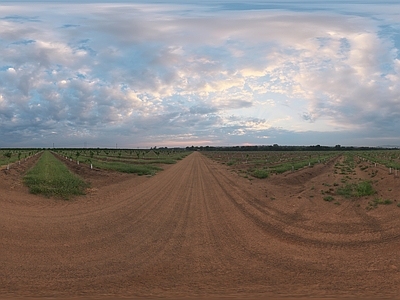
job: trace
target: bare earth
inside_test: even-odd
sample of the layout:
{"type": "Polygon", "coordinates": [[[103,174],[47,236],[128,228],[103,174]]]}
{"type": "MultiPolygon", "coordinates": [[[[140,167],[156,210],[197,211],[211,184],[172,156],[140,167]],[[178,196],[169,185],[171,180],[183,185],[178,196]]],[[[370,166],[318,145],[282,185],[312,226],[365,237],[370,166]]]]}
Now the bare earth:
{"type": "Polygon", "coordinates": [[[67,299],[72,298],[106,299],[143,297],[157,298],[223,297],[261,299],[268,297],[279,298],[400,298],[400,208],[396,206],[400,199],[399,185],[400,179],[381,171],[378,185],[382,198],[388,195],[397,202],[390,205],[382,205],[370,211],[365,210],[368,199],[342,200],[340,206],[309,195],[315,186],[319,190],[321,183],[333,181],[333,162],[288,175],[250,181],[196,152],[153,177],[144,177],[94,170],[76,166],[75,171],[93,183],[87,195],[66,201],[31,195],[21,181],[24,172],[34,164],[35,157],[8,171],[0,171],[0,298],[42,297],[67,299]]]}

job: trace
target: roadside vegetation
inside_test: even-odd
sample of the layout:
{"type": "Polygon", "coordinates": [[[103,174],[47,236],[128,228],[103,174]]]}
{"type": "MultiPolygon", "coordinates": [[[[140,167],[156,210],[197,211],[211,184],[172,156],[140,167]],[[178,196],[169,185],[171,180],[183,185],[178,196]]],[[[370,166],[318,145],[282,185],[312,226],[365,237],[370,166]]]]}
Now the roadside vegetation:
{"type": "Polygon", "coordinates": [[[173,164],[182,159],[192,152],[188,151],[167,149],[157,149],[156,147],[153,149],[73,149],[53,149],[52,151],[65,159],[78,163],[82,163],[86,164],[92,168],[98,168],[108,170],[112,170],[125,173],[134,173],[140,175],[146,175],[151,176],[162,170],[162,165],[169,164],[173,164]]]}
{"type": "Polygon", "coordinates": [[[44,151],[44,152],[35,166],[28,171],[24,178],[24,182],[28,187],[30,192],[34,194],[42,194],[46,196],[67,199],[74,195],[80,195],[84,194],[85,190],[88,186],[81,178],[74,174],[61,162],[48,151],[44,151]]]}
{"type": "Polygon", "coordinates": [[[95,161],[95,165],[99,168],[108,170],[112,170],[125,173],[134,173],[140,176],[145,175],[155,175],[158,171],[162,170],[162,168],[154,165],[152,164],[129,164],[131,163],[113,161],[109,162],[99,161],[95,161]]]}

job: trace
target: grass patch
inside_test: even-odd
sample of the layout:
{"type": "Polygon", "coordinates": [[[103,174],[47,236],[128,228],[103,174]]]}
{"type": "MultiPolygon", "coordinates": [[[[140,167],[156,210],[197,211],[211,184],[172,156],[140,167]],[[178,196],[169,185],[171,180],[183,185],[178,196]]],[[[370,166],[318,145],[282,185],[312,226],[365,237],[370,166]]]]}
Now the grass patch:
{"type": "Polygon", "coordinates": [[[45,151],[35,166],[29,170],[24,178],[24,182],[28,187],[31,194],[42,194],[49,197],[52,196],[67,199],[73,195],[80,195],[84,194],[85,188],[89,186],[79,177],[71,172],[65,165],[52,155],[49,151],[45,151]]]}
{"type": "Polygon", "coordinates": [[[375,190],[373,188],[370,181],[364,181],[359,183],[355,186],[355,196],[358,197],[367,196],[375,194],[375,190]]]}
{"type": "Polygon", "coordinates": [[[354,197],[358,197],[367,196],[375,194],[375,190],[373,188],[370,181],[363,181],[357,184],[353,183],[354,184],[347,184],[344,186],[337,189],[336,193],[347,198],[354,197]]]}
{"type": "Polygon", "coordinates": [[[257,169],[253,171],[252,174],[253,177],[260,178],[260,179],[267,178],[269,176],[269,172],[267,170],[263,169],[257,169]]]}
{"type": "Polygon", "coordinates": [[[117,171],[125,173],[134,173],[140,175],[138,176],[147,175],[153,175],[157,173],[157,171],[163,170],[162,169],[162,168],[150,164],[146,165],[131,164],[127,163],[117,162],[97,162],[95,167],[98,167],[102,169],[105,169],[117,171]]]}
{"type": "Polygon", "coordinates": [[[324,200],[325,201],[330,202],[334,200],[335,199],[331,196],[327,196],[323,198],[324,200]]]}
{"type": "Polygon", "coordinates": [[[379,207],[377,206],[379,205],[389,205],[393,203],[394,202],[388,199],[375,198],[374,200],[369,202],[367,208],[367,210],[371,210],[371,209],[379,207]]]}

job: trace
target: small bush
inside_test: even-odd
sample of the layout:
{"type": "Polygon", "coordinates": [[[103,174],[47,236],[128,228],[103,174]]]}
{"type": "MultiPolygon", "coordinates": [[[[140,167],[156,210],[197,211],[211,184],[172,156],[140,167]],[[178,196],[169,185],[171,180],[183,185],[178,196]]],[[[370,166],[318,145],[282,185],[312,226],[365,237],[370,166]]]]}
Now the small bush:
{"type": "Polygon", "coordinates": [[[264,179],[262,178],[267,178],[269,176],[269,172],[267,170],[263,169],[257,169],[252,172],[252,176],[253,176],[257,178],[264,179]]]}
{"type": "Polygon", "coordinates": [[[356,185],[355,190],[355,196],[359,197],[372,195],[376,193],[375,192],[370,182],[368,181],[363,181],[356,185]]]}
{"type": "Polygon", "coordinates": [[[334,200],[335,199],[331,196],[327,196],[323,198],[325,201],[330,202],[334,200]]]}
{"type": "Polygon", "coordinates": [[[231,166],[235,164],[235,161],[233,160],[231,160],[226,163],[228,164],[226,165],[231,166]]]}

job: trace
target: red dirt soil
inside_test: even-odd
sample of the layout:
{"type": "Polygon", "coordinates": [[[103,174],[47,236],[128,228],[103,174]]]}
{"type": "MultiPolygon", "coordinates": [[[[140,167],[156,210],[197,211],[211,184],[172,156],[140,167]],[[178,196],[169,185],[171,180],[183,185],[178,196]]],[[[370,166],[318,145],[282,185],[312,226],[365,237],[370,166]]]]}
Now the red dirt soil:
{"type": "MultiPolygon", "coordinates": [[[[341,205],[335,205],[313,196],[321,189],[322,183],[335,181],[339,175],[333,173],[334,162],[283,176],[277,176],[262,180],[248,180],[196,152],[151,178],[89,169],[85,166],[69,166],[92,184],[86,195],[67,201],[31,195],[22,183],[22,176],[35,162],[35,157],[0,173],[0,298],[46,297],[57,299],[83,298],[87,299],[142,298],[184,298],[209,297],[263,299],[268,298],[400,298],[400,236],[399,179],[380,170],[378,187],[383,198],[389,193],[396,202],[390,205],[382,205],[370,211],[365,209],[369,198],[353,200],[341,199],[341,205]]],[[[360,176],[367,176],[361,170],[360,176]]]]}

